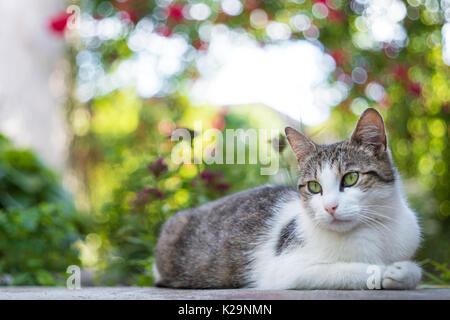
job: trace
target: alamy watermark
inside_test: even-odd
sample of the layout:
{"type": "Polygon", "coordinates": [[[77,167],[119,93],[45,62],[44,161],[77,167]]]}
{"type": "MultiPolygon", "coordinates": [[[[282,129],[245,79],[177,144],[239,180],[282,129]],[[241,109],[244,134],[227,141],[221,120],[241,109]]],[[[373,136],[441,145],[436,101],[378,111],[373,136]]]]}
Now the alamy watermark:
{"type": "Polygon", "coordinates": [[[226,129],[224,132],[218,129],[212,128],[203,130],[202,121],[195,121],[193,131],[182,128],[175,129],[172,133],[171,140],[175,142],[179,142],[173,149],[171,155],[171,161],[177,164],[199,164],[203,162],[207,164],[259,164],[263,166],[260,170],[261,175],[273,175],[277,173],[279,168],[279,157],[275,154],[275,150],[269,142],[271,138],[279,136],[279,130],[273,129],[226,129]]]}
{"type": "Polygon", "coordinates": [[[66,282],[66,287],[71,290],[77,289],[81,289],[81,270],[79,266],[75,265],[70,265],[65,272],[71,274],[68,278],[66,282]]]}
{"type": "Polygon", "coordinates": [[[368,289],[371,290],[377,290],[382,289],[381,284],[382,275],[381,274],[381,270],[380,266],[376,265],[369,265],[367,268],[366,273],[370,275],[367,280],[366,283],[368,289]]]}
{"type": "Polygon", "coordinates": [[[66,13],[70,15],[68,18],[67,23],[67,28],[70,30],[78,30],[80,27],[80,17],[81,11],[79,6],[75,5],[71,5],[66,8],[66,13]]]}

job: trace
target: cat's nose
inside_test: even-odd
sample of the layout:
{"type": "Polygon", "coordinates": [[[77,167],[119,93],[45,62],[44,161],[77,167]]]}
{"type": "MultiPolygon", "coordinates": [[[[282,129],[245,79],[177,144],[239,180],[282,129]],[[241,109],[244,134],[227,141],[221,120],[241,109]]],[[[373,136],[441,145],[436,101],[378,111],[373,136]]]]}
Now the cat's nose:
{"type": "Polygon", "coordinates": [[[324,206],[325,210],[331,215],[334,216],[336,210],[338,206],[338,204],[328,204],[324,206]]]}

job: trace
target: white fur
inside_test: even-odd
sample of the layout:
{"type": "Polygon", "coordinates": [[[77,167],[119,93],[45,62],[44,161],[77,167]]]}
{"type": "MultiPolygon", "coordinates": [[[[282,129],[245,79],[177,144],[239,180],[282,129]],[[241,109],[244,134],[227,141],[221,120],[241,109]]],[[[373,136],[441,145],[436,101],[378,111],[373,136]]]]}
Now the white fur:
{"type": "Polygon", "coordinates": [[[158,269],[155,262],[154,264],[153,262],[152,268],[154,280],[154,283],[159,283],[162,279],[162,278],[158,269]]]}
{"type": "Polygon", "coordinates": [[[266,240],[251,254],[252,262],[249,269],[250,286],[262,289],[367,289],[368,271],[369,265],[377,265],[382,275],[382,287],[386,289],[412,289],[420,282],[421,270],[415,263],[407,261],[412,257],[420,243],[420,230],[415,213],[408,206],[404,199],[399,176],[393,186],[389,186],[366,193],[355,187],[345,188],[343,192],[339,192],[340,177],[335,169],[325,165],[317,180],[323,187],[323,195],[314,195],[311,201],[315,212],[313,218],[306,212],[297,194],[293,194],[290,201],[282,200],[271,221],[271,231],[266,240]],[[304,240],[304,245],[284,252],[280,255],[276,255],[275,248],[282,228],[295,217],[300,235],[304,240]],[[346,222],[336,222],[333,217],[324,210],[324,204],[328,201],[337,201],[339,205],[334,216],[346,222]],[[370,225],[364,224],[363,216],[376,217],[382,221],[382,225],[378,224],[370,225]],[[360,208],[370,208],[369,212],[360,208]]]}

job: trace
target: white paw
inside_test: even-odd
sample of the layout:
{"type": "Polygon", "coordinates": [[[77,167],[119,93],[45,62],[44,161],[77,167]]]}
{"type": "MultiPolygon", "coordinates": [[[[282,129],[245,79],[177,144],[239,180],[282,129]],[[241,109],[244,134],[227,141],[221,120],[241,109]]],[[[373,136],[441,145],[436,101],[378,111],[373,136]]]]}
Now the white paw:
{"type": "Polygon", "coordinates": [[[387,266],[386,270],[383,276],[382,285],[383,289],[398,289],[403,290],[414,289],[420,281],[421,277],[421,268],[414,263],[409,261],[404,261],[400,262],[395,262],[394,264],[387,266]]]}

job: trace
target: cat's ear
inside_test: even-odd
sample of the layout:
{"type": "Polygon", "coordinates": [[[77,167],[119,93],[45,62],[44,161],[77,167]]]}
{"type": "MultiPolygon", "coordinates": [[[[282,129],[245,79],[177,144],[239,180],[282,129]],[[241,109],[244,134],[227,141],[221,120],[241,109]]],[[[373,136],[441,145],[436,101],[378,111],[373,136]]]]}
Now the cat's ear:
{"type": "Polygon", "coordinates": [[[354,130],[351,136],[351,140],[358,143],[363,144],[371,145],[376,147],[377,149],[385,151],[387,147],[387,142],[385,130],[385,126],[382,118],[378,111],[372,108],[369,108],[364,111],[360,117],[354,130]]]}
{"type": "Polygon", "coordinates": [[[315,144],[300,132],[290,127],[285,127],[285,133],[287,138],[292,149],[299,162],[307,155],[316,150],[315,144]]]}

